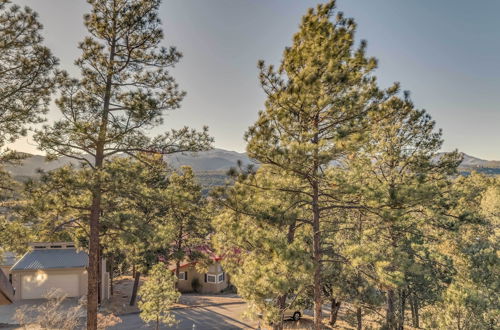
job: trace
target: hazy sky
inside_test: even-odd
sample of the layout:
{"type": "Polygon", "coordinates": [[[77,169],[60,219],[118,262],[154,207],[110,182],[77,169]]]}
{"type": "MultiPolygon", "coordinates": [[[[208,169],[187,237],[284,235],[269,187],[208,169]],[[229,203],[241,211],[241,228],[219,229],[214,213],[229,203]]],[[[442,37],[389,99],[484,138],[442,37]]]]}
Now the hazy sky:
{"type": "MultiPolygon", "coordinates": [[[[368,54],[379,59],[377,75],[382,86],[386,87],[394,81],[400,81],[403,88],[411,91],[412,98],[417,106],[428,110],[444,133],[445,144],[443,150],[448,151],[455,148],[474,156],[487,159],[500,159],[500,19],[500,0],[471,0],[338,0],[337,7],[358,23],[357,38],[368,40],[368,54]]],[[[164,44],[177,46],[185,55],[173,73],[179,84],[188,94],[181,109],[169,113],[164,126],[156,132],[186,125],[196,128],[208,125],[218,147],[238,151],[245,151],[243,135],[247,127],[253,123],[263,105],[264,97],[258,84],[256,64],[259,59],[278,64],[283,49],[289,42],[307,8],[314,5],[319,1],[299,0],[165,0],[160,11],[166,36],[164,44]]],[[[14,0],[15,3],[32,6],[39,14],[47,44],[60,59],[63,68],[75,74],[72,63],[80,54],[76,46],[85,34],[81,18],[88,8],[85,0],[14,0]]],[[[24,138],[14,144],[15,149],[31,152],[37,151],[30,139],[24,138]]],[[[53,108],[48,120],[57,118],[57,110],[53,108]]]]}

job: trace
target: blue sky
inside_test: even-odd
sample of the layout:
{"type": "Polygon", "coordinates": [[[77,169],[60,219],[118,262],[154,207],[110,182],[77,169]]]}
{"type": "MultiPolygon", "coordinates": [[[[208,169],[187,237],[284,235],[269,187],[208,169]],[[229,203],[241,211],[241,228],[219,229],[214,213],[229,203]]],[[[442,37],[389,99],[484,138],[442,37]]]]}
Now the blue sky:
{"type": "MultiPolygon", "coordinates": [[[[445,142],[443,150],[448,151],[456,148],[473,156],[488,159],[500,159],[500,19],[500,0],[467,1],[463,0],[415,0],[411,1],[391,0],[337,0],[337,8],[358,22],[357,38],[368,40],[368,54],[379,59],[378,78],[382,87],[387,87],[394,81],[401,82],[403,89],[409,90],[416,105],[427,110],[443,130],[445,142]]],[[[264,97],[258,84],[256,64],[259,59],[278,64],[284,47],[289,44],[306,9],[319,1],[297,0],[165,0],[160,10],[166,36],[165,45],[176,45],[185,55],[173,73],[180,85],[188,94],[181,109],[168,113],[164,126],[155,130],[157,132],[186,125],[197,128],[208,125],[218,147],[238,151],[244,151],[243,133],[257,118],[257,111],[263,107],[264,97]]],[[[88,8],[85,0],[13,0],[18,4],[31,6],[37,11],[43,24],[46,43],[61,60],[62,67],[76,75],[72,63],[80,55],[76,46],[85,34],[81,18],[88,8]]],[[[36,145],[26,137],[13,144],[15,149],[36,153],[36,145]]],[[[49,121],[57,117],[57,110],[53,109],[49,115],[49,121]]]]}

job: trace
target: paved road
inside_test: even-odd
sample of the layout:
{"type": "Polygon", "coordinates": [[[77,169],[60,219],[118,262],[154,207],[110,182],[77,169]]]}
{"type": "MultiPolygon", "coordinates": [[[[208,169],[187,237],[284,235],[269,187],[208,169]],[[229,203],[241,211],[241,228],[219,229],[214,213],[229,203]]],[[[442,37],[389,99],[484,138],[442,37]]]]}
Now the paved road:
{"type": "MultiPolygon", "coordinates": [[[[243,314],[246,309],[246,304],[240,299],[227,300],[222,303],[217,303],[210,305],[204,305],[200,307],[191,307],[181,308],[173,310],[176,318],[180,323],[172,329],[193,329],[193,324],[196,330],[211,329],[215,330],[220,329],[256,329],[258,323],[245,320],[243,314]]],[[[43,303],[45,300],[33,300],[27,302],[12,304],[10,305],[0,306],[0,329],[16,329],[16,326],[8,326],[4,323],[11,324],[16,323],[13,317],[16,309],[23,305],[37,305],[43,303]],[[1,326],[2,322],[5,326],[1,326]]],[[[141,329],[150,329],[155,327],[146,325],[140,318],[138,314],[120,315],[123,322],[111,329],[128,329],[132,330],[141,329]]],[[[65,301],[64,307],[68,308],[76,305],[76,300],[69,299],[65,301]]],[[[161,328],[166,330],[166,327],[161,328]]]]}
{"type": "MultiPolygon", "coordinates": [[[[257,323],[245,320],[243,314],[246,308],[246,303],[232,303],[213,306],[185,308],[181,309],[177,309],[173,311],[177,320],[180,321],[178,325],[168,329],[179,329],[214,330],[245,329],[257,329],[257,323]]],[[[146,325],[140,318],[138,314],[131,314],[120,316],[124,322],[110,329],[117,330],[151,329],[155,327],[146,325]]],[[[166,326],[161,329],[167,329],[166,326]]]]}
{"type": "MultiPolygon", "coordinates": [[[[226,298],[224,302],[207,305],[203,305],[199,307],[193,307],[177,308],[172,311],[180,324],[171,328],[161,327],[161,329],[210,330],[251,329],[258,329],[258,322],[252,321],[245,318],[243,314],[246,310],[247,304],[240,299],[230,299],[226,298]]],[[[122,323],[112,328],[114,330],[125,330],[154,329],[154,325],[146,325],[140,318],[138,314],[121,315],[122,323]]],[[[309,329],[310,317],[306,316],[304,320],[299,322],[290,321],[285,323],[285,328],[290,329],[309,329]]],[[[3,306],[0,309],[0,320],[2,315],[10,319],[17,306],[11,304],[9,307],[3,306]]],[[[17,327],[9,326],[5,327],[0,326],[0,330],[20,329],[17,327]]],[[[68,301],[64,307],[69,307],[75,304],[75,301],[68,301]]],[[[41,301],[32,301],[31,304],[41,303],[41,301]]],[[[4,322],[8,324],[13,322],[4,322]]]]}
{"type": "MultiPolygon", "coordinates": [[[[226,304],[214,306],[198,307],[178,309],[173,311],[177,320],[180,321],[178,325],[171,328],[161,327],[161,329],[204,330],[223,330],[246,329],[259,329],[257,321],[250,321],[244,318],[243,314],[246,309],[246,303],[238,303],[236,304],[226,304]]],[[[153,325],[147,325],[143,323],[138,314],[130,314],[121,317],[124,322],[110,329],[117,330],[155,329],[153,325]]],[[[284,325],[285,329],[311,329],[312,320],[310,315],[305,315],[303,319],[298,322],[287,320],[284,325]]],[[[310,314],[310,310],[305,313],[310,314]]],[[[270,329],[266,326],[265,329],[270,329]]]]}

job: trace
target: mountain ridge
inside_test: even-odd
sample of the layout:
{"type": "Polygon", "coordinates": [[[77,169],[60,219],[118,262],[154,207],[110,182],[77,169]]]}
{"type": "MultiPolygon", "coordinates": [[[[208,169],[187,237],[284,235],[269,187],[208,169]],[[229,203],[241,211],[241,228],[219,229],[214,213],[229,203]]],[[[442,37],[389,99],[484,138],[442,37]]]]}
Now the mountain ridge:
{"type": "MultiPolygon", "coordinates": [[[[236,167],[240,162],[242,166],[258,163],[249,158],[247,154],[218,148],[210,150],[194,153],[184,153],[169,155],[165,157],[166,162],[173,168],[179,168],[184,165],[191,166],[195,172],[204,173],[222,173],[227,171],[232,167],[236,167]]],[[[40,170],[46,172],[53,170],[68,164],[78,165],[78,161],[67,157],[63,157],[50,161],[45,161],[45,156],[39,155],[29,155],[26,159],[22,160],[20,165],[9,165],[5,166],[6,170],[10,172],[14,177],[25,178],[36,177],[40,175],[40,170]]],[[[500,161],[486,160],[475,157],[462,153],[463,160],[459,168],[463,171],[469,172],[472,170],[478,170],[482,172],[492,172],[496,174],[500,174],[500,161]]]]}

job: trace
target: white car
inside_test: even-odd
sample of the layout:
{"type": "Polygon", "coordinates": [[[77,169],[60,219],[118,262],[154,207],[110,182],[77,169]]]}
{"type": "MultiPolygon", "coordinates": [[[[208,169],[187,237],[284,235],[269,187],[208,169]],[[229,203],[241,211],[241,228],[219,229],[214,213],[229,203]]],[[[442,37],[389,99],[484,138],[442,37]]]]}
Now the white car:
{"type": "Polygon", "coordinates": [[[291,319],[295,321],[299,321],[302,315],[302,313],[300,310],[290,309],[286,309],[283,315],[284,319],[291,319]]]}
{"type": "MultiPolygon", "coordinates": [[[[283,314],[283,319],[291,319],[295,321],[299,321],[303,313],[303,311],[294,307],[292,308],[286,308],[283,314]]],[[[287,299],[287,304],[289,304],[293,301],[291,299],[287,299]]],[[[271,302],[274,300],[272,299],[266,299],[267,302],[271,302]]]]}

